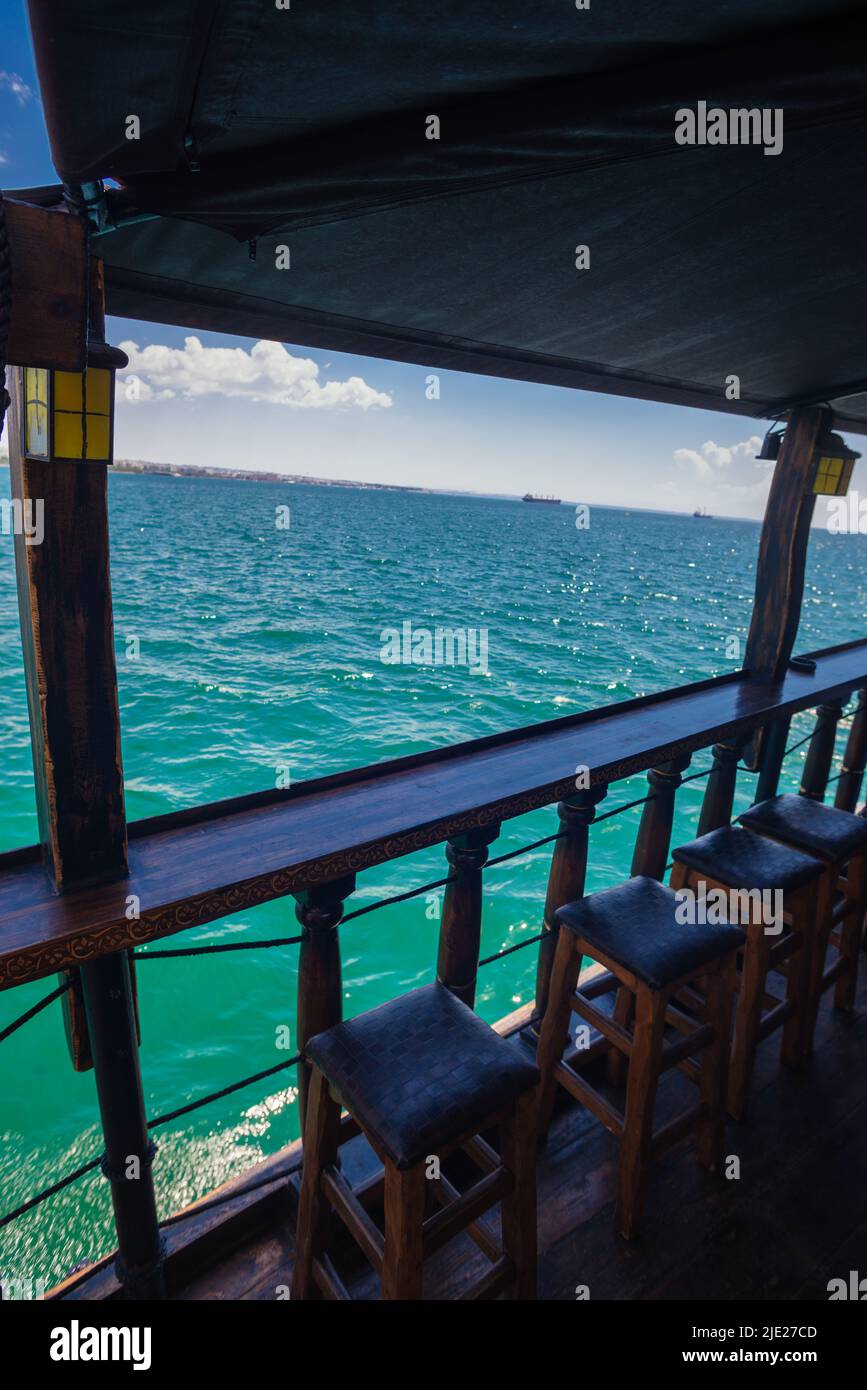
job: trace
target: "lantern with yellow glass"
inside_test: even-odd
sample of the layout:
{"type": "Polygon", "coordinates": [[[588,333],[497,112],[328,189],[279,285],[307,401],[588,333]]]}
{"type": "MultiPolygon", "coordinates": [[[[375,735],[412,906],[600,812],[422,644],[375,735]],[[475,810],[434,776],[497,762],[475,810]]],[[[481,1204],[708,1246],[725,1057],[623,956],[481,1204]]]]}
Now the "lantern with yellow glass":
{"type": "Polygon", "coordinates": [[[111,463],[113,458],[115,371],[127,364],[128,359],[123,352],[102,342],[91,342],[88,347],[87,366],[81,373],[26,366],[24,370],[24,455],[32,459],[65,462],[111,463]]]}
{"type": "Polygon", "coordinates": [[[819,440],[816,447],[817,469],[813,486],[814,494],[842,497],[847,494],[855,461],[862,456],[847,446],[840,435],[828,430],[819,440]]]}

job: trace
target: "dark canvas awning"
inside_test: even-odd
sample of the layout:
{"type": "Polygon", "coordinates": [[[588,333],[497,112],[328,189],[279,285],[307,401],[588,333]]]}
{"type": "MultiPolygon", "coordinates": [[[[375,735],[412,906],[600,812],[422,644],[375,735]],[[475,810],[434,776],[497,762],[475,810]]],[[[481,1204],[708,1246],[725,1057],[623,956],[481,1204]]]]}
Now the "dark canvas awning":
{"type": "Polygon", "coordinates": [[[30,0],[38,66],[55,164],[67,185],[111,177],[124,186],[107,191],[107,217],[118,224],[95,243],[106,263],[109,309],[116,314],[762,416],[797,402],[832,400],[840,427],[867,433],[867,158],[867,87],[856,5],[795,0],[594,0],[585,12],[566,0],[369,4],[339,0],[324,5],[164,0],[123,8],[108,0],[30,0]],[[751,146],[681,146],[674,139],[676,110],[703,101],[710,106],[782,108],[784,145],[778,156],[751,146]],[[725,400],[725,381],[735,374],[741,381],[741,400],[725,400]],[[578,244],[590,247],[590,270],[574,268],[578,244]],[[288,246],[292,268],[276,269],[276,247],[288,246]],[[126,139],[130,114],[140,118],[140,140],[126,139]],[[425,138],[429,115],[440,120],[440,140],[425,138]]]}

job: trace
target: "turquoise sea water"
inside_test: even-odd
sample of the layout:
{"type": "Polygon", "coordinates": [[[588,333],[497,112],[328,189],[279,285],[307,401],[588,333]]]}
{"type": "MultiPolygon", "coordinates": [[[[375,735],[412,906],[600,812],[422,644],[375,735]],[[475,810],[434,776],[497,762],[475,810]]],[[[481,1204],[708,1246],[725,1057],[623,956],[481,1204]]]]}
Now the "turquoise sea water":
{"type": "MultiPolygon", "coordinates": [[[[296,781],[637,696],[735,668],[726,639],[746,640],[759,530],[753,523],[594,508],[588,531],[575,530],[573,510],[486,499],[230,481],[113,475],[110,482],[112,566],[128,815],[131,819],[273,786],[281,767],[296,781]],[[380,632],[408,621],[415,627],[488,628],[488,670],[383,664],[380,632]],[[290,506],[291,528],[276,528],[276,507],[290,506]]],[[[155,1116],[282,1060],[274,1039],[282,1024],[294,1031],[297,948],[140,963],[141,1057],[148,1113],[155,1116]]],[[[0,1046],[0,1211],[9,1209],[101,1149],[92,1074],[74,1074],[68,1061],[59,1006],[54,1005],[0,1046]]],[[[298,1130],[295,1086],[281,1076],[236,1094],[162,1129],[155,1173],[163,1216],[295,1138],[298,1130]]],[[[353,1014],[432,978],[437,938],[436,906],[421,898],[361,917],[342,929],[345,1012],[353,1014]]],[[[107,1185],[90,1175],[0,1233],[0,1273],[49,1282],[108,1249],[112,1237],[107,1185]]],[[[37,839],[11,538],[0,535],[0,850],[37,839]]],[[[865,628],[867,539],[813,533],[799,648],[805,650],[862,636],[865,628]]],[[[548,846],[488,872],[482,955],[515,944],[539,930],[550,852],[548,846]]],[[[536,952],[532,946],[484,968],[477,1008],[492,1021],[532,998],[536,952]]],[[[361,874],[352,907],[443,876],[440,846],[361,874]]],[[[601,824],[592,834],[589,888],[601,888],[627,875],[639,812],[601,824]]],[[[285,900],[214,922],[166,944],[295,933],[293,903],[285,900]]],[[[557,829],[553,807],[507,823],[493,853],[502,853],[557,829]]],[[[704,783],[698,781],[680,792],[674,840],[693,836],[704,783]]],[[[0,1028],[44,995],[53,981],[0,995],[0,1028]]],[[[605,809],[644,794],[643,777],[611,789],[605,809]]],[[[804,752],[788,760],[788,785],[795,785],[804,752]]],[[[752,778],[742,773],[738,800],[747,805],[752,778]]],[[[793,741],[811,727],[804,715],[793,724],[793,741]]],[[[8,496],[8,475],[2,470],[0,496],[8,496]]]]}

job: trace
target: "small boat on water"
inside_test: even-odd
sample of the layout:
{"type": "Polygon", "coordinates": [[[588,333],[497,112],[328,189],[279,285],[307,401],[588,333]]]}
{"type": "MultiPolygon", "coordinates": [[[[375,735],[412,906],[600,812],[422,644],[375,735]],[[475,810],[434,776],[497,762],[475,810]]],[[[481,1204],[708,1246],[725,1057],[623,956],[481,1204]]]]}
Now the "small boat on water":
{"type": "Polygon", "coordinates": [[[699,519],[712,519],[712,515],[705,509],[698,507],[693,513],[693,517],[699,519]]]}
{"type": "Polygon", "coordinates": [[[561,505],[561,499],[550,496],[533,495],[527,492],[522,500],[528,503],[537,503],[553,505],[561,505]]]}

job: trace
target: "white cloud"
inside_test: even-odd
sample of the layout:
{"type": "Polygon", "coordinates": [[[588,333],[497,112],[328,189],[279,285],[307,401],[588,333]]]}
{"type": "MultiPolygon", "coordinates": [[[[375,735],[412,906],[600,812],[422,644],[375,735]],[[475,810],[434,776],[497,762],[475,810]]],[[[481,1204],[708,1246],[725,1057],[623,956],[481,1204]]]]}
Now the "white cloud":
{"type": "Polygon", "coordinates": [[[0,89],[6,89],[14,96],[20,105],[25,104],[34,97],[33,89],[27,84],[19,74],[0,69],[0,89]]]}
{"type": "Polygon", "coordinates": [[[196,336],[187,336],[182,349],[155,344],[142,348],[130,340],[119,344],[129,357],[129,366],[122,372],[118,401],[142,402],[179,397],[192,398],[213,394],[296,408],[340,409],[347,408],[367,410],[372,407],[389,408],[393,398],[367,384],[361,377],[352,376],[343,381],[319,381],[319,366],[311,359],[293,356],[280,343],[260,340],[248,351],[242,348],[205,347],[196,336]]]}
{"type": "Polygon", "coordinates": [[[761,436],[755,435],[744,441],[728,446],[721,446],[710,440],[705,442],[699,451],[683,448],[674,451],[673,457],[676,462],[691,465],[701,479],[714,476],[714,471],[726,468],[737,458],[755,458],[761,446],[761,436]]]}

